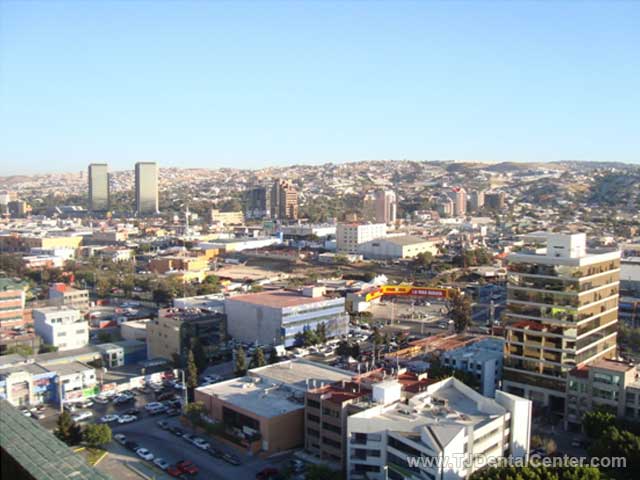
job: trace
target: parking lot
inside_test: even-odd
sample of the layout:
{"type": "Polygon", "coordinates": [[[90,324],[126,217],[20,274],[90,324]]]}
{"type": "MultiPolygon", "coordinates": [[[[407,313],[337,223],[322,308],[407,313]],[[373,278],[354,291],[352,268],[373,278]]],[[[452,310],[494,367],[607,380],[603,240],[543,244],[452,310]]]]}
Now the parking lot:
{"type": "Polygon", "coordinates": [[[393,331],[402,326],[401,330],[414,334],[425,335],[430,334],[441,333],[448,330],[448,320],[443,302],[430,300],[412,300],[408,298],[402,299],[385,300],[381,302],[372,304],[369,311],[373,314],[373,324],[380,322],[386,325],[385,330],[393,331]]]}

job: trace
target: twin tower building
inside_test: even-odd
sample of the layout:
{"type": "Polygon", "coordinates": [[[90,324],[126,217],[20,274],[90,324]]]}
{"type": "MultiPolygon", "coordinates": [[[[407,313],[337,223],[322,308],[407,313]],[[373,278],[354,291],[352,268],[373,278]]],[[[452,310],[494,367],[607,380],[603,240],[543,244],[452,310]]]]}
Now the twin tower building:
{"type": "MultiPolygon", "coordinates": [[[[156,163],[152,162],[137,162],[135,166],[135,207],[137,216],[153,215],[159,213],[158,192],[158,168],[156,163]]],[[[89,207],[92,212],[106,212],[110,207],[110,191],[108,165],[104,163],[94,163],[89,165],[88,172],[89,207]]]]}

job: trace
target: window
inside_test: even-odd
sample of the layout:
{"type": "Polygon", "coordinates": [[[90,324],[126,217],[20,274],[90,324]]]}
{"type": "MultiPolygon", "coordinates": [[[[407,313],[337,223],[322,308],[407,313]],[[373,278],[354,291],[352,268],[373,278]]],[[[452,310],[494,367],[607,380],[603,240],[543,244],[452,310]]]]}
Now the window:
{"type": "Polygon", "coordinates": [[[308,413],[307,416],[307,420],[316,423],[320,423],[320,419],[318,416],[308,413]]]}
{"type": "Polygon", "coordinates": [[[318,409],[320,408],[320,404],[319,402],[315,400],[307,399],[307,405],[310,407],[318,409]]]}

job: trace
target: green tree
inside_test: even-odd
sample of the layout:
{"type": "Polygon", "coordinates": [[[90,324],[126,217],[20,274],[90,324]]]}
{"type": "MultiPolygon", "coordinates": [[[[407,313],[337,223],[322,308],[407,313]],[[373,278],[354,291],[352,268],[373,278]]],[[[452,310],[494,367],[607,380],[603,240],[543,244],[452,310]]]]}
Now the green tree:
{"type": "Polygon", "coordinates": [[[201,402],[193,402],[188,404],[185,408],[185,415],[194,429],[197,426],[202,426],[204,422],[202,417],[206,412],[205,405],[201,402]]]}
{"type": "Polygon", "coordinates": [[[56,346],[50,344],[44,343],[42,343],[39,348],[39,352],[37,353],[44,353],[57,352],[59,348],[56,346]]]}
{"type": "Polygon", "coordinates": [[[236,349],[235,362],[235,374],[238,376],[242,376],[246,374],[247,368],[247,361],[244,349],[240,346],[236,349]]]}
{"type": "Polygon", "coordinates": [[[274,364],[278,362],[279,360],[277,351],[275,347],[276,346],[273,346],[270,351],[268,362],[270,364],[274,364]]]}
{"type": "Polygon", "coordinates": [[[345,358],[351,355],[351,346],[348,341],[344,340],[341,340],[337,348],[335,353],[341,357],[345,358]]]}
{"type": "Polygon", "coordinates": [[[509,466],[500,466],[480,469],[474,472],[469,478],[471,480],[599,480],[604,477],[597,468],[591,467],[577,467],[566,465],[559,467],[532,466],[528,465],[523,467],[509,466]]]}
{"type": "Polygon", "coordinates": [[[584,432],[589,437],[593,439],[600,437],[605,430],[610,426],[615,425],[616,417],[613,413],[599,409],[598,409],[585,413],[582,423],[584,432]]]}
{"type": "Polygon", "coordinates": [[[333,470],[325,465],[309,465],[306,470],[305,477],[306,480],[341,480],[343,477],[340,471],[333,470]]]}
{"type": "Polygon", "coordinates": [[[316,334],[317,342],[322,344],[326,342],[327,341],[326,328],[326,322],[322,322],[317,325],[315,333],[316,334]]]}
{"type": "Polygon", "coordinates": [[[99,447],[104,445],[110,442],[112,437],[112,432],[110,427],[106,424],[88,424],[85,428],[83,432],[83,439],[86,444],[91,447],[99,447]]]}
{"type": "Polygon", "coordinates": [[[198,369],[196,365],[195,357],[193,352],[194,351],[190,349],[188,353],[187,364],[187,377],[186,381],[187,383],[187,387],[191,389],[198,387],[198,369]]]}
{"type": "Polygon", "coordinates": [[[197,369],[199,372],[203,372],[207,367],[209,363],[208,358],[201,341],[197,338],[193,338],[191,344],[191,349],[192,349],[197,369]]]}
{"type": "Polygon", "coordinates": [[[3,354],[16,354],[24,356],[34,355],[34,351],[32,347],[28,345],[18,344],[17,345],[13,345],[6,349],[3,354]]]}
{"type": "Polygon", "coordinates": [[[463,295],[458,290],[453,290],[451,298],[448,301],[447,306],[450,316],[454,322],[455,332],[460,333],[464,332],[471,323],[471,316],[472,312],[471,301],[468,296],[463,295]]]}
{"type": "Polygon", "coordinates": [[[59,415],[54,433],[59,439],[69,445],[76,445],[80,443],[82,439],[82,430],[80,426],[74,422],[70,414],[66,411],[64,411],[59,415]]]}
{"type": "Polygon", "coordinates": [[[316,334],[314,330],[308,328],[304,330],[303,335],[303,344],[306,348],[307,347],[318,344],[318,339],[316,334]]]}
{"type": "Polygon", "coordinates": [[[415,268],[428,268],[432,264],[433,260],[433,255],[429,252],[422,252],[415,257],[412,262],[412,266],[415,268]]]}
{"type": "Polygon", "coordinates": [[[254,353],[253,364],[254,368],[261,367],[266,365],[266,361],[264,353],[261,347],[257,347],[255,354],[254,353]]]}

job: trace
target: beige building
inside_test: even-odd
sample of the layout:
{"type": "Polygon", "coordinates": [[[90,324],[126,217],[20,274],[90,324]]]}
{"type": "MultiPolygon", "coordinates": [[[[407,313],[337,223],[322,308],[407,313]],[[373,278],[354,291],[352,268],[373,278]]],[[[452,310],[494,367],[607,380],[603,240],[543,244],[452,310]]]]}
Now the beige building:
{"type": "Polygon", "coordinates": [[[597,408],[604,408],[613,412],[619,417],[637,423],[640,419],[640,381],[638,381],[638,371],[635,365],[625,362],[608,359],[599,359],[590,364],[573,370],[569,373],[566,393],[567,397],[565,421],[565,427],[571,430],[580,431],[584,414],[597,408]]]}
{"type": "Polygon", "coordinates": [[[135,190],[136,212],[140,216],[157,214],[159,210],[158,193],[158,168],[156,163],[150,162],[139,162],[135,164],[135,190]]]}
{"type": "Polygon", "coordinates": [[[525,237],[527,244],[519,251],[508,255],[508,288],[505,332],[506,336],[503,382],[503,390],[529,398],[539,405],[549,406],[551,411],[564,415],[567,377],[571,370],[587,365],[598,359],[615,357],[618,314],[618,290],[620,266],[620,251],[587,251],[585,234],[568,235],[540,233],[525,237]]]}
{"type": "Polygon", "coordinates": [[[376,239],[363,243],[358,246],[358,252],[368,259],[400,259],[413,258],[422,253],[429,253],[434,256],[438,253],[438,248],[436,243],[430,240],[410,235],[403,235],[401,236],[396,236],[376,239]]]}
{"type": "Polygon", "coordinates": [[[338,223],[336,231],[336,247],[338,252],[345,253],[359,253],[359,246],[374,239],[381,239],[387,235],[387,225],[384,223],[338,223]]]}
{"type": "Polygon", "coordinates": [[[77,289],[60,282],[50,285],[49,290],[49,297],[51,305],[60,306],[64,306],[82,311],[88,311],[90,304],[89,291],[85,289],[77,289]]]}
{"type": "Polygon", "coordinates": [[[212,224],[231,225],[243,225],[245,221],[244,213],[242,211],[222,212],[216,209],[211,209],[210,214],[210,221],[212,224]]]}

